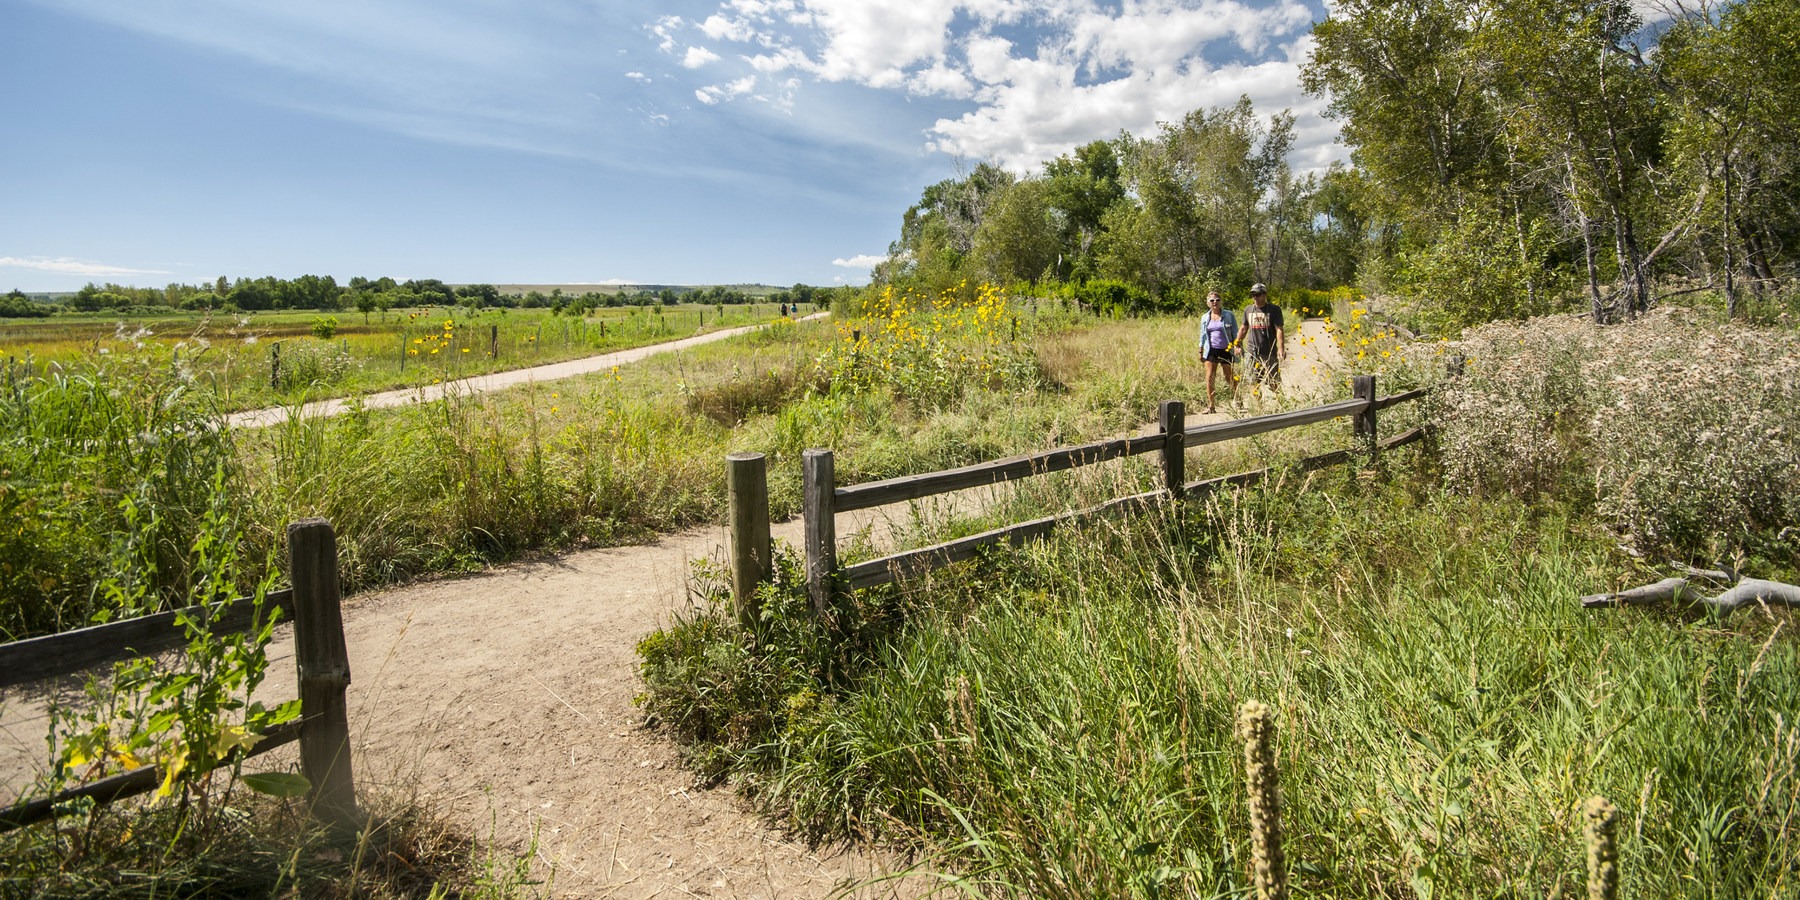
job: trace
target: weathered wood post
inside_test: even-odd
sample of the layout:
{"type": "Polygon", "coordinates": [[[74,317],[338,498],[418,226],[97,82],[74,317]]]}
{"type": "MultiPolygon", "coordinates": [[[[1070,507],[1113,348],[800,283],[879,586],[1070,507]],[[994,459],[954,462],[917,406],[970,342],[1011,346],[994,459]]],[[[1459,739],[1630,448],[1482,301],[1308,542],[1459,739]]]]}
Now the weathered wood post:
{"type": "Polygon", "coordinates": [[[752,628],[760,620],[760,610],[756,597],[756,588],[769,579],[771,572],[771,538],[767,496],[766,459],[762,453],[743,452],[728,454],[728,500],[730,523],[730,546],[733,594],[740,622],[746,628],[752,628]]]}
{"type": "Polygon", "coordinates": [[[1164,438],[1162,453],[1162,464],[1166,489],[1176,501],[1183,499],[1183,489],[1185,482],[1185,414],[1183,401],[1169,400],[1160,403],[1158,420],[1160,431],[1164,438]]]}
{"type": "Polygon", "coordinates": [[[498,355],[498,325],[490,325],[490,359],[497,359],[498,355]]]}
{"type": "Polygon", "coordinates": [[[1376,379],[1374,375],[1358,375],[1353,378],[1353,395],[1355,399],[1367,401],[1367,405],[1354,418],[1354,433],[1366,439],[1370,465],[1374,464],[1378,459],[1379,447],[1376,416],[1376,379]]]}
{"type": "Polygon", "coordinates": [[[280,348],[281,342],[277,341],[271,344],[271,370],[270,387],[274,390],[280,390],[280,348]]]}
{"type": "Polygon", "coordinates": [[[288,539],[295,610],[295,649],[302,714],[300,748],[303,773],[311,785],[307,802],[312,816],[335,827],[360,828],[363,820],[356,805],[345,694],[351,679],[341,613],[341,601],[335,534],[328,520],[310,517],[288,525],[288,539]]]}
{"type": "Polygon", "coordinates": [[[815,614],[823,615],[829,605],[832,578],[837,566],[835,540],[835,480],[833,451],[826,449],[808,449],[803,452],[804,510],[804,536],[808,592],[815,614]]]}

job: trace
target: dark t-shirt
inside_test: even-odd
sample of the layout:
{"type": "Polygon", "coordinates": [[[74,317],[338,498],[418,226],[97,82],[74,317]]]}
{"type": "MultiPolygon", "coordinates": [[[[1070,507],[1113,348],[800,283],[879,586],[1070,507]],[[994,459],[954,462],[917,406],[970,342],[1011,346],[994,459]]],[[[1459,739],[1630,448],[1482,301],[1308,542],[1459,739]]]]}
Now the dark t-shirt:
{"type": "Polygon", "coordinates": [[[1271,357],[1276,355],[1276,330],[1284,327],[1282,311],[1279,306],[1271,302],[1259,307],[1253,302],[1244,308],[1240,323],[1244,335],[1243,342],[1248,352],[1258,357],[1271,357]]]}

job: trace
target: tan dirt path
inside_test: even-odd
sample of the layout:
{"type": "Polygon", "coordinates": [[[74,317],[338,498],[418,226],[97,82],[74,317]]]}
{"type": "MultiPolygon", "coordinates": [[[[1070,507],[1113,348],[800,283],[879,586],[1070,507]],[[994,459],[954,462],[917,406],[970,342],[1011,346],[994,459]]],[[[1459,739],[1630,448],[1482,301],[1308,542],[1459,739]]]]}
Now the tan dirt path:
{"type": "MultiPolygon", "coordinates": [[[[353,759],[359,792],[418,797],[425,806],[463,824],[477,837],[517,851],[532,847],[536,874],[550,879],[553,897],[661,897],[806,898],[834,896],[847,885],[874,879],[904,863],[871,851],[809,848],[756,815],[729,787],[698,788],[668,738],[646,727],[633,701],[640,689],[635,644],[688,605],[689,563],[705,556],[724,557],[725,530],[709,527],[668,535],[651,544],[589,551],[495,568],[472,576],[414,584],[358,596],[345,603],[344,620],[353,680],[348,692],[353,759]]],[[[42,762],[43,697],[8,695],[0,717],[0,781],[10,799],[42,762]]],[[[291,629],[282,627],[270,648],[270,675],[257,696],[272,701],[296,695],[291,629]]],[[[252,761],[249,771],[268,771],[296,765],[291,747],[252,761]]],[[[800,522],[776,525],[776,538],[799,544],[800,522]]],[[[862,898],[894,895],[892,886],[876,885],[855,891],[862,898]]]]}

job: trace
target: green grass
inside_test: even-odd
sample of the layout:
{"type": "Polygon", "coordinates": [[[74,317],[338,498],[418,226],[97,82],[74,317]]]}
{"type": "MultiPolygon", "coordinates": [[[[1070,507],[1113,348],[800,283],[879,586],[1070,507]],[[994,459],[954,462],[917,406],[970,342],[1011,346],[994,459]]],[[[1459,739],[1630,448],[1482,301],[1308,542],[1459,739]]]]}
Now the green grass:
{"type": "Polygon", "coordinates": [[[0,326],[0,355],[41,374],[51,366],[76,367],[118,356],[161,355],[209,387],[222,408],[231,411],[417,385],[549,363],[672,340],[714,330],[772,321],[779,315],[776,304],[717,306],[690,305],[600,308],[587,317],[557,316],[548,309],[491,309],[473,312],[459,307],[395,310],[366,317],[356,311],[289,311],[120,317],[100,314],[77,314],[0,326]],[[328,319],[335,323],[330,339],[315,335],[314,325],[328,319]]]}
{"type": "Polygon", "coordinates": [[[859,836],[914,845],[981,893],[1005,896],[1234,896],[1248,889],[1248,830],[1241,750],[1231,735],[1235,706],[1254,697],[1277,709],[1289,857],[1300,892],[1332,896],[1534,896],[1579,890],[1584,878],[1578,804],[1600,793],[1620,806],[1625,896],[1770,896],[1792,891],[1800,860],[1788,837],[1800,819],[1794,710],[1800,707],[1800,666],[1789,614],[1744,616],[1724,626],[1651,611],[1583,611],[1576,597],[1633,572],[1603,537],[1565,509],[1448,496],[1404,481],[1368,487],[1341,475],[1231,495],[1185,515],[1098,526],[907,589],[860,598],[817,626],[796,602],[764,601],[797,621],[769,622],[754,651],[718,638],[730,614],[702,615],[645,644],[649,704],[703,750],[697,758],[815,837],[859,836]]]}

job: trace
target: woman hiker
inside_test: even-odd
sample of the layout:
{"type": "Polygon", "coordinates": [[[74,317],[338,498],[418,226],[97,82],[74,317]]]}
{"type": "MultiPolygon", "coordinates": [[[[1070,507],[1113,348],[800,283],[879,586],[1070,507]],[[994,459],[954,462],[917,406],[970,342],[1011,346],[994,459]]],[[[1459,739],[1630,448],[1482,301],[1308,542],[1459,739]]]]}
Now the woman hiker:
{"type": "Polygon", "coordinates": [[[1233,373],[1233,353],[1238,335],[1237,321],[1233,312],[1223,307],[1220,295],[1216,290],[1207,293],[1207,308],[1202,314],[1200,345],[1205,365],[1207,400],[1206,414],[1216,412],[1214,383],[1217,370],[1222,366],[1227,386],[1232,388],[1235,396],[1235,379],[1233,373]]]}

